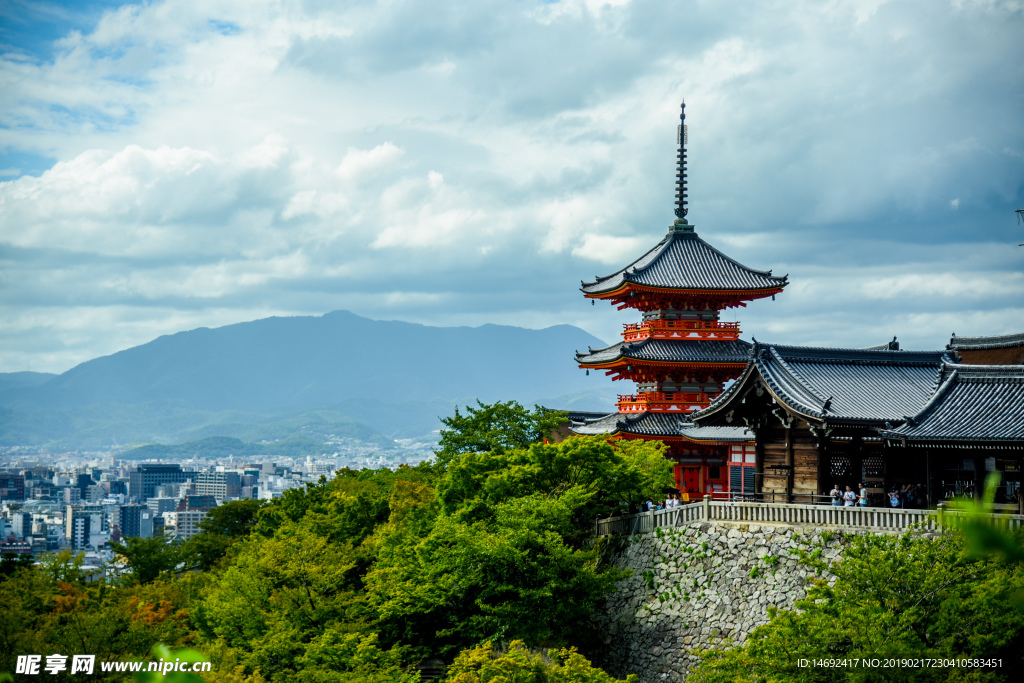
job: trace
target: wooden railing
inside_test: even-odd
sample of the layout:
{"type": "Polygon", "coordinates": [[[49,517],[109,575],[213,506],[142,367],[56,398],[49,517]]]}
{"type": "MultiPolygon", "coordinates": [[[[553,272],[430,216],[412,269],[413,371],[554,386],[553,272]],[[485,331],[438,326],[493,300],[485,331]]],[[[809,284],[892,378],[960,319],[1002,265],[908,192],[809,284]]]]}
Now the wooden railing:
{"type": "MultiPolygon", "coordinates": [[[[799,525],[856,527],[889,530],[903,530],[917,524],[930,531],[937,528],[936,512],[932,510],[921,510],[865,507],[840,507],[828,505],[783,504],[716,501],[707,496],[703,500],[675,508],[597,520],[594,533],[598,536],[630,535],[654,532],[655,528],[676,527],[696,522],[736,522],[799,525]]],[[[1003,526],[1014,529],[1024,526],[1024,515],[999,514],[994,516],[994,521],[1003,526]]]]}
{"type": "Polygon", "coordinates": [[[691,412],[708,406],[719,394],[713,394],[705,392],[641,392],[637,394],[618,395],[617,405],[620,412],[641,412],[645,411],[658,412],[691,412]]]}
{"type": "Polygon", "coordinates": [[[637,324],[624,324],[623,336],[625,341],[637,341],[650,338],[657,339],[709,339],[726,340],[737,339],[740,333],[739,322],[728,322],[693,320],[669,320],[653,319],[637,324]]]}

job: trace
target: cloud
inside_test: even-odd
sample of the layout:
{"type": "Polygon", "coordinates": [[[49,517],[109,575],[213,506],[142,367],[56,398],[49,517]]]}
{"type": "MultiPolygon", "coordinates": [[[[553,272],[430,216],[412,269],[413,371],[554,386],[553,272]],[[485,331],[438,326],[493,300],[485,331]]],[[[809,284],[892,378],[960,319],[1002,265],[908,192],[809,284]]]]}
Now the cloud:
{"type": "Polygon", "coordinates": [[[73,19],[50,15],[37,43],[0,53],[0,168],[12,171],[0,178],[0,305],[20,326],[0,339],[0,370],[18,370],[42,348],[33,368],[53,370],[142,341],[175,325],[228,323],[260,314],[309,314],[345,307],[365,315],[443,324],[511,323],[532,326],[574,321],[610,341],[635,314],[590,306],[578,296],[577,283],[630,262],[658,241],[671,221],[678,103],[685,96],[690,130],[690,216],[702,237],[750,266],[789,273],[792,284],[777,302],[756,302],[737,313],[748,333],[794,343],[873,343],[909,328],[923,346],[941,342],[954,319],[961,334],[1003,333],[1020,301],[1021,249],[1011,210],[1024,206],[1024,141],[1015,93],[1024,85],[1024,47],[1017,37],[1024,15],[1018,2],[838,1],[759,5],[734,2],[667,5],[654,0],[427,4],[404,0],[336,4],[261,0],[165,1],[111,8],[85,7],[73,19]]]}
{"type": "Polygon", "coordinates": [[[581,244],[572,250],[573,255],[607,264],[617,264],[621,267],[633,259],[633,255],[644,250],[645,245],[642,239],[635,237],[624,237],[592,234],[588,234],[583,237],[581,244]]]}

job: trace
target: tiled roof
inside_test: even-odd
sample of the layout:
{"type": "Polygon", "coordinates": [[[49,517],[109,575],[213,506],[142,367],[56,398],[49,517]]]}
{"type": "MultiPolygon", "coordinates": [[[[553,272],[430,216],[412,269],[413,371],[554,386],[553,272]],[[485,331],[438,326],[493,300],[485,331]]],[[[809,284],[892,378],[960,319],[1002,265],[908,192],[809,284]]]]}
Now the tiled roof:
{"type": "Polygon", "coordinates": [[[591,435],[624,433],[643,436],[671,438],[682,437],[696,441],[711,442],[739,442],[752,441],[755,437],[743,427],[699,427],[686,421],[685,417],[677,413],[646,413],[630,414],[613,413],[599,418],[579,421],[573,419],[571,427],[573,432],[583,435],[591,435]]]}
{"type": "Polygon", "coordinates": [[[607,416],[604,412],[588,411],[566,411],[566,416],[570,422],[580,422],[591,419],[594,419],[607,416]]]}
{"type": "Polygon", "coordinates": [[[679,414],[657,413],[644,413],[633,415],[628,415],[616,412],[599,418],[580,421],[573,421],[571,427],[573,432],[583,435],[614,434],[620,432],[648,436],[665,436],[674,435],[677,430],[680,419],[679,414]]]}
{"type": "Polygon", "coordinates": [[[893,340],[882,344],[868,347],[864,347],[860,350],[871,350],[875,351],[896,350],[900,350],[900,346],[898,341],[896,337],[894,336],[893,340]]]}
{"type": "Polygon", "coordinates": [[[586,353],[577,352],[576,359],[579,364],[598,365],[613,362],[623,358],[656,362],[727,363],[747,363],[751,346],[748,342],[741,340],[670,340],[649,339],[635,342],[620,342],[604,349],[591,349],[586,353]]]}
{"type": "Polygon", "coordinates": [[[760,377],[774,395],[796,413],[823,421],[884,423],[903,420],[904,416],[918,412],[937,390],[942,362],[950,360],[945,351],[900,351],[803,347],[755,343],[750,360],[741,377],[707,408],[690,416],[697,423],[709,420],[724,409],[756,377],[760,377]]]}
{"type": "Polygon", "coordinates": [[[1024,366],[999,366],[946,364],[943,369],[942,384],[931,400],[920,411],[913,414],[898,428],[881,432],[886,438],[898,438],[910,441],[1012,441],[1024,446],[1024,366]]]}
{"type": "Polygon", "coordinates": [[[586,294],[600,294],[614,291],[627,282],[659,288],[693,290],[760,290],[781,288],[787,284],[787,278],[772,276],[770,271],[761,271],[750,269],[725,255],[699,238],[695,232],[673,228],[654,248],[621,270],[590,283],[582,283],[581,290],[586,294]]]}
{"type": "Polygon", "coordinates": [[[744,427],[722,426],[709,426],[701,427],[689,422],[684,422],[680,428],[680,435],[695,441],[738,442],[753,442],[756,436],[748,429],[744,427]]]}
{"type": "Polygon", "coordinates": [[[1024,346],[1024,332],[1020,333],[996,336],[974,337],[959,337],[954,334],[951,339],[947,349],[962,350],[983,350],[1024,346]]]}

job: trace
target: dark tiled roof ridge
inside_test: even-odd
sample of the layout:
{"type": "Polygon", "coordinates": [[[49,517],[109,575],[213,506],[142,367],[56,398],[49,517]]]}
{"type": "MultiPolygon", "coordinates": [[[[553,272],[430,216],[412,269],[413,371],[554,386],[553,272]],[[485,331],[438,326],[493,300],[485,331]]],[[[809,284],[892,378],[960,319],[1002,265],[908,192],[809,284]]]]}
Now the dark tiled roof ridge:
{"type": "Polygon", "coordinates": [[[953,334],[947,348],[951,350],[981,350],[1001,348],[1024,345],[1024,332],[1001,335],[970,337],[959,337],[953,334]]]}
{"type": "Polygon", "coordinates": [[[947,364],[943,368],[944,380],[940,388],[923,408],[896,428],[889,426],[879,432],[883,437],[920,443],[965,442],[977,441],[1004,444],[1016,448],[1024,446],[1024,365],[991,365],[947,364]]]}
{"type": "Polygon", "coordinates": [[[620,342],[601,349],[588,348],[588,353],[576,352],[575,358],[577,362],[601,363],[608,362],[618,358],[628,358],[640,361],[699,363],[707,362],[744,363],[747,356],[750,343],[743,340],[663,339],[650,338],[636,341],[620,342]],[[600,359],[594,358],[600,355],[600,359]]]}
{"type": "Polygon", "coordinates": [[[761,270],[749,267],[724,253],[700,237],[695,231],[687,233],[681,232],[669,233],[669,237],[675,237],[679,239],[694,239],[700,242],[706,247],[724,259],[730,262],[736,266],[745,270],[779,281],[780,285],[788,284],[788,274],[781,276],[776,276],[772,275],[772,269],[766,270],[761,270]]]}
{"type": "Polygon", "coordinates": [[[888,420],[902,422],[903,413],[897,407],[901,402],[907,411],[918,412],[920,406],[929,400],[942,382],[941,368],[952,364],[947,351],[913,351],[845,349],[776,345],[755,340],[750,361],[739,378],[706,408],[693,414],[690,419],[698,423],[717,415],[741,393],[750,389],[753,374],[760,377],[759,381],[779,401],[788,405],[794,413],[818,420],[849,422],[888,420]],[[884,392],[877,400],[865,403],[839,391],[836,382],[865,381],[884,392]],[[871,379],[872,374],[863,375],[859,369],[848,380],[843,378],[857,367],[867,373],[871,367],[882,373],[889,379],[871,379]],[[894,399],[890,390],[899,385],[911,392],[904,397],[916,396],[920,399],[894,399]],[[835,397],[824,395],[830,388],[837,389],[835,397]]]}
{"type": "Polygon", "coordinates": [[[779,354],[775,348],[771,348],[771,352],[774,358],[794,379],[800,386],[801,389],[812,398],[819,400],[819,410],[826,402],[826,398],[821,396],[810,387],[810,383],[799,373],[793,367],[789,365],[783,357],[779,354]]]}
{"type": "MultiPolygon", "coordinates": [[[[787,375],[792,381],[784,385],[776,375],[771,370],[761,354],[756,354],[754,361],[760,375],[770,391],[781,401],[805,415],[817,418],[822,418],[824,414],[819,410],[824,402],[816,406],[809,403],[806,394],[810,394],[811,398],[817,398],[816,394],[810,390],[802,380],[788,369],[784,363],[779,363],[787,375]]],[[[772,360],[781,360],[772,348],[772,360]]]]}
{"type": "MultiPolygon", "coordinates": [[[[692,421],[694,417],[699,417],[710,414],[718,409],[721,404],[728,402],[733,394],[739,391],[739,387],[745,384],[746,380],[753,371],[755,367],[754,363],[749,363],[742,374],[728,387],[705,408],[697,411],[688,415],[687,420],[692,421]]],[[[751,347],[751,356],[756,346],[756,341],[754,346],[751,347]]]]}
{"type": "Polygon", "coordinates": [[[589,294],[610,292],[628,283],[648,287],[665,287],[669,289],[714,291],[721,290],[758,291],[785,287],[788,283],[788,275],[780,277],[772,275],[770,270],[761,270],[750,268],[725,254],[702,239],[694,232],[686,232],[673,229],[652,248],[624,267],[606,276],[597,276],[593,282],[581,281],[581,290],[589,294]],[[681,273],[672,266],[678,259],[689,268],[678,281],[669,282],[681,273]],[[641,275],[652,273],[654,281],[646,281],[641,275]],[[668,268],[670,272],[656,273],[655,268],[668,268]],[[691,247],[684,249],[683,242],[693,243],[691,247]],[[664,277],[668,280],[659,282],[664,277]]]}
{"type": "Polygon", "coordinates": [[[602,348],[596,349],[588,345],[588,353],[583,353],[576,350],[576,355],[577,357],[610,350],[614,348],[624,346],[627,342],[621,341],[602,348]]]}
{"type": "Polygon", "coordinates": [[[907,365],[919,363],[936,364],[944,357],[949,358],[949,350],[885,350],[866,348],[815,347],[754,341],[755,348],[770,348],[776,351],[787,361],[848,363],[889,364],[907,365]]]}
{"type": "Polygon", "coordinates": [[[911,425],[923,422],[927,417],[941,402],[943,398],[957,382],[958,376],[957,370],[953,369],[944,377],[946,372],[944,368],[942,373],[939,374],[940,384],[933,394],[921,409],[914,415],[904,416],[906,424],[911,425]]]}
{"type": "Polygon", "coordinates": [[[988,379],[1024,379],[1024,365],[990,365],[945,363],[943,369],[952,372],[958,372],[962,381],[976,381],[988,379]]]}
{"type": "MultiPolygon", "coordinates": [[[[588,283],[582,280],[580,284],[584,287],[597,284],[612,278],[630,269],[653,253],[658,251],[669,243],[673,233],[671,232],[664,237],[653,247],[632,262],[608,275],[604,276],[595,276],[595,281],[588,283]]],[[[656,260],[656,256],[650,260],[652,261],[656,260]]]]}
{"type": "Polygon", "coordinates": [[[578,433],[597,433],[612,434],[620,431],[639,435],[669,438],[680,437],[696,441],[719,442],[751,441],[753,437],[745,426],[720,426],[704,427],[688,422],[684,415],[673,413],[655,413],[647,411],[637,414],[612,413],[595,419],[572,420],[572,429],[578,433]],[[597,427],[588,431],[587,427],[597,427]]]}

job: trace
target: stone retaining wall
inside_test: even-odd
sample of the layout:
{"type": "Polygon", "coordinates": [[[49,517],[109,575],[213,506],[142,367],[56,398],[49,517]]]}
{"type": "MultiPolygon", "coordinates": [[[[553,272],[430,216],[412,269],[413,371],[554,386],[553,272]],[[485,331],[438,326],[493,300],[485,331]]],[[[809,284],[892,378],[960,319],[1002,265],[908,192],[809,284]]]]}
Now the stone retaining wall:
{"type": "Polygon", "coordinates": [[[623,546],[613,554],[616,565],[634,572],[607,601],[597,623],[605,635],[609,656],[606,669],[620,676],[637,672],[642,683],[681,682],[698,659],[693,651],[743,642],[755,627],[767,622],[767,607],[789,608],[805,594],[805,587],[814,572],[798,563],[795,550],[820,544],[825,560],[840,556],[847,534],[863,532],[830,528],[707,522],[677,527],[617,540],[623,546]]]}

